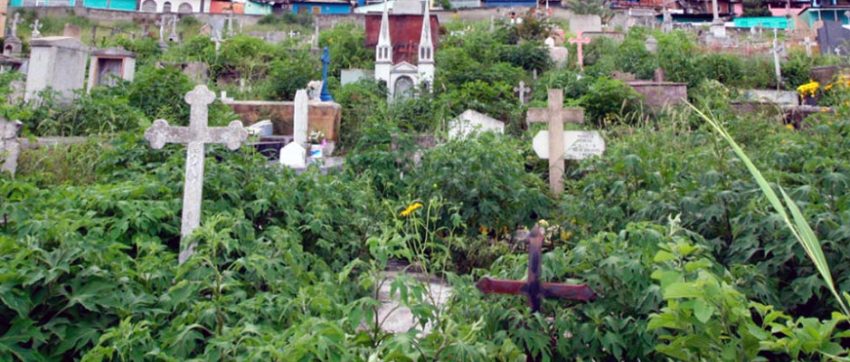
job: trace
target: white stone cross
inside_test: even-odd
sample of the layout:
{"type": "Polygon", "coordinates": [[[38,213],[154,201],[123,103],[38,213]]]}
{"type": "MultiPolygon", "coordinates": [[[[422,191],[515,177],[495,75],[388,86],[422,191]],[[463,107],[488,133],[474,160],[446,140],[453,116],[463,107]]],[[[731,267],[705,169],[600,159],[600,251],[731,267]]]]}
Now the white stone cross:
{"type": "Polygon", "coordinates": [[[812,48],[815,43],[812,41],[810,37],[805,37],[804,39],[804,43],[803,43],[805,47],[807,56],[810,57],[812,56],[812,48]]]}
{"type": "Polygon", "coordinates": [[[20,17],[20,13],[16,12],[13,18],[11,25],[11,36],[17,37],[17,28],[19,23],[21,22],[20,17]]]}
{"type": "Polygon", "coordinates": [[[779,44],[777,32],[776,28],[773,29],[774,34],[773,47],[773,53],[775,73],[777,85],[777,90],[781,85],[782,81],[781,70],[781,64],[780,53],[784,52],[785,48],[784,44],[779,44]]]}
{"type": "Polygon", "coordinates": [[[514,87],[513,90],[518,93],[519,100],[521,105],[525,105],[526,103],[526,96],[531,93],[531,89],[527,87],[524,81],[520,81],[518,87],[514,87]]]}
{"type": "Polygon", "coordinates": [[[563,108],[563,90],[559,89],[548,89],[548,108],[529,108],[527,115],[527,122],[532,123],[548,123],[549,169],[549,182],[552,193],[557,196],[563,191],[564,159],[565,148],[564,145],[564,122],[583,123],[584,119],[584,110],[581,108],[563,108]]]}
{"type": "Polygon", "coordinates": [[[238,149],[247,138],[248,134],[240,121],[233,121],[226,127],[208,127],[208,107],[217,97],[204,85],[198,85],[190,92],[186,94],[185,101],[191,106],[189,127],[170,126],[166,120],[158,119],[145,133],[145,139],[149,141],[153,149],[161,149],[166,143],[176,143],[187,144],[187,153],[184,186],[181,233],[181,249],[178,260],[182,265],[194,252],[195,243],[184,245],[190,235],[200,224],[204,169],[204,147],[205,143],[224,144],[231,150],[238,149]]]}
{"type": "Polygon", "coordinates": [[[570,38],[569,41],[572,44],[576,44],[577,48],[577,62],[581,70],[583,70],[583,45],[591,42],[590,38],[583,37],[583,33],[579,32],[575,38],[570,38]]]}
{"type": "Polygon", "coordinates": [[[0,118],[0,162],[0,172],[9,172],[14,176],[16,169],[17,161],[20,151],[20,144],[17,138],[22,125],[20,121],[9,122],[4,119],[0,118]]]}
{"type": "Polygon", "coordinates": [[[40,38],[41,36],[40,29],[42,28],[42,24],[41,24],[39,19],[35,19],[34,23],[31,26],[32,32],[31,37],[34,38],[40,38]]]}

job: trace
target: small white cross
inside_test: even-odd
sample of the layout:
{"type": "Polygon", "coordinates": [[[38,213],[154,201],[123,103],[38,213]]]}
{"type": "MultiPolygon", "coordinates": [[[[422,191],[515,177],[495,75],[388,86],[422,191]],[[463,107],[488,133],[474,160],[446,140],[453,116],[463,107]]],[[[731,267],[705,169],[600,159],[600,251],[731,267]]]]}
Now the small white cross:
{"type": "Polygon", "coordinates": [[[518,87],[514,87],[513,90],[518,93],[519,100],[521,105],[525,105],[526,103],[526,97],[531,91],[531,89],[527,87],[526,86],[524,81],[520,81],[518,87]]]}

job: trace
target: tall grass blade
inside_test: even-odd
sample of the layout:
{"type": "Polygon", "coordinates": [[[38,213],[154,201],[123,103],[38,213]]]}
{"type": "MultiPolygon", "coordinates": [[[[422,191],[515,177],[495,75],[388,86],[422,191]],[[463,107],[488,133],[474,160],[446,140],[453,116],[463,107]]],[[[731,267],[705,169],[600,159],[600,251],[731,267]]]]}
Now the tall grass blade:
{"type": "Polygon", "coordinates": [[[726,130],[714,119],[705,115],[702,111],[690,103],[691,108],[715,130],[731,147],[736,154],[743,162],[756,181],[761,190],[775,210],[782,218],[793,235],[804,249],[807,255],[813,263],[830,291],[836,299],[844,314],[850,317],[850,311],[835,286],[829,266],[824,256],[820,242],[799,208],[779,185],[784,200],[784,204],[756,166],[726,130]],[[789,218],[789,211],[793,218],[789,218]]]}

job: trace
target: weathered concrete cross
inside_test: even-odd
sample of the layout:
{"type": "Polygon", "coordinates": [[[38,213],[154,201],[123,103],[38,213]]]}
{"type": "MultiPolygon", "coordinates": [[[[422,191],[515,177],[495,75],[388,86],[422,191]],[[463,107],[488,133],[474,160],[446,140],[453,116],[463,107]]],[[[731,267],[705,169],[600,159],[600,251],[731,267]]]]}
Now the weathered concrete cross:
{"type": "Polygon", "coordinates": [[[527,115],[527,122],[532,123],[548,123],[549,151],[549,182],[552,193],[557,196],[563,191],[564,157],[564,122],[583,123],[584,119],[584,112],[582,108],[563,108],[563,90],[559,89],[548,89],[548,108],[529,108],[527,115]]]}
{"type": "Polygon", "coordinates": [[[596,298],[596,294],[586,285],[574,285],[562,283],[548,283],[540,281],[541,270],[543,233],[539,225],[535,227],[528,237],[528,275],[526,281],[492,279],[487,277],[483,278],[476,283],[476,287],[485,294],[499,294],[516,295],[525,294],[528,298],[530,306],[533,312],[539,311],[543,298],[557,298],[584,301],[590,301],[596,298]]]}
{"type": "Polygon", "coordinates": [[[21,146],[17,138],[22,125],[20,121],[9,122],[2,118],[0,118],[0,162],[0,172],[8,172],[14,176],[20,151],[21,146]]]}
{"type": "Polygon", "coordinates": [[[181,249],[178,260],[182,265],[194,252],[195,242],[185,246],[186,241],[191,234],[200,224],[204,169],[204,143],[225,144],[231,150],[238,149],[247,138],[248,134],[240,121],[233,121],[226,127],[208,127],[208,107],[217,97],[205,85],[198,85],[194,90],[186,94],[185,100],[190,106],[190,123],[188,127],[169,126],[167,121],[159,119],[145,132],[145,139],[149,141],[153,149],[161,149],[166,143],[180,143],[187,144],[187,152],[184,187],[181,233],[181,249]]]}
{"type": "Polygon", "coordinates": [[[803,45],[804,44],[807,56],[810,57],[812,56],[812,49],[815,44],[811,39],[810,37],[806,37],[805,36],[803,45]]]}
{"type": "Polygon", "coordinates": [[[531,91],[531,89],[527,87],[524,81],[520,81],[518,87],[514,87],[513,90],[518,93],[519,100],[521,105],[525,105],[526,103],[526,97],[531,91]]]}
{"type": "Polygon", "coordinates": [[[777,85],[776,84],[777,90],[781,87],[782,82],[781,67],[781,53],[785,51],[785,47],[784,44],[780,44],[778,38],[778,32],[776,28],[773,29],[774,34],[773,45],[773,53],[775,73],[777,85]]]}
{"type": "Polygon", "coordinates": [[[579,32],[575,38],[570,38],[569,41],[572,44],[576,44],[577,48],[577,62],[581,70],[583,70],[583,45],[591,42],[590,38],[583,37],[583,33],[579,32]]]}

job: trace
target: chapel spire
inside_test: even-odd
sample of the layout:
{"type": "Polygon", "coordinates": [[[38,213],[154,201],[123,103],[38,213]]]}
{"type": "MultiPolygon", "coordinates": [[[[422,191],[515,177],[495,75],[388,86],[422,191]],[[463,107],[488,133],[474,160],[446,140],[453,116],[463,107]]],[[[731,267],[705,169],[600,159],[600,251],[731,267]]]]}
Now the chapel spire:
{"type": "Polygon", "coordinates": [[[424,0],[424,6],[421,35],[419,43],[418,64],[429,63],[434,63],[434,52],[431,32],[430,9],[430,0],[424,0]]]}
{"type": "Polygon", "coordinates": [[[388,9],[388,0],[385,0],[382,16],[379,36],[378,43],[376,47],[376,62],[383,63],[392,63],[392,45],[390,37],[388,9]]]}

